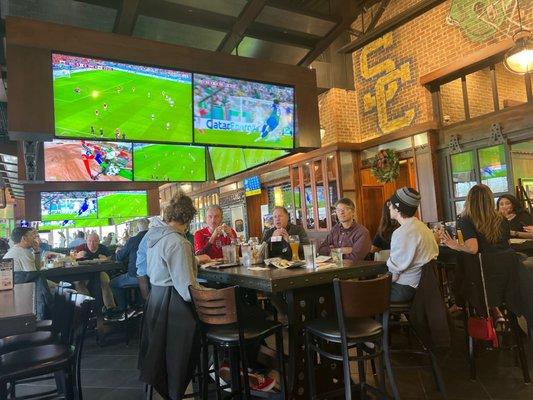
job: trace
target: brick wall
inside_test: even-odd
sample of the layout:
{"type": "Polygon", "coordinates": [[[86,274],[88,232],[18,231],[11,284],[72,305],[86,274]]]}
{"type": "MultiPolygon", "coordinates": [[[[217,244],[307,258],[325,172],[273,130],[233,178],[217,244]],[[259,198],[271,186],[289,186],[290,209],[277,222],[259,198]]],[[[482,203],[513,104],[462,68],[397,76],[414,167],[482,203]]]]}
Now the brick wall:
{"type": "MultiPolygon", "coordinates": [[[[367,140],[377,136],[390,133],[403,127],[428,121],[433,119],[430,93],[418,83],[419,77],[509,37],[518,30],[517,21],[516,0],[510,0],[505,10],[497,0],[487,8],[479,8],[480,1],[472,0],[449,0],[352,54],[354,67],[355,93],[345,94],[338,90],[332,90],[319,96],[321,125],[326,129],[325,144],[341,140],[355,142],[367,140]]],[[[480,71],[466,78],[472,117],[492,111],[493,105],[489,71],[480,71]]],[[[499,66],[497,78],[501,108],[504,100],[525,101],[524,81],[499,66]]],[[[447,84],[443,91],[444,114],[450,115],[452,122],[463,119],[461,85],[459,81],[447,84]]],[[[391,3],[379,21],[378,25],[419,2],[415,0],[403,0],[391,3]]],[[[523,22],[526,28],[533,28],[533,1],[522,1],[520,5],[523,22]]],[[[353,25],[353,29],[362,29],[361,17],[353,25]]],[[[371,13],[367,13],[365,27],[370,21],[371,13]]]]}

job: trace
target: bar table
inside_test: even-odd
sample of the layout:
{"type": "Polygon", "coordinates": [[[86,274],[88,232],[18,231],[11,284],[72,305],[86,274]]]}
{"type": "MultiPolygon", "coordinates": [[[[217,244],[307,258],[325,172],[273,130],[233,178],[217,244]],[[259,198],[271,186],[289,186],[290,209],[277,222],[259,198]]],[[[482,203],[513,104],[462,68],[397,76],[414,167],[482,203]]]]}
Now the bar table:
{"type": "Polygon", "coordinates": [[[35,314],[35,284],[31,281],[30,283],[16,284],[12,290],[0,291],[0,338],[2,337],[24,333],[33,332],[35,328],[36,315],[35,314]]]}

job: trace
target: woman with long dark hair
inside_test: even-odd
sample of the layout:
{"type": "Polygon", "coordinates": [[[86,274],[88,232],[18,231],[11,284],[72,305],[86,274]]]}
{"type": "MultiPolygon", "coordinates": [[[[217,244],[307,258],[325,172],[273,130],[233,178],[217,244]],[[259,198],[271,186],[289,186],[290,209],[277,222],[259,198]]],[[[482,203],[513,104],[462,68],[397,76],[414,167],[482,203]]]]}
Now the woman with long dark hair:
{"type": "Polygon", "coordinates": [[[384,202],[383,208],[381,217],[377,232],[373,239],[372,246],[370,252],[375,253],[384,250],[390,250],[390,243],[392,235],[395,229],[399,227],[399,225],[397,221],[390,218],[390,214],[388,206],[388,202],[384,202]]]}
{"type": "Polygon", "coordinates": [[[524,208],[520,201],[515,196],[508,194],[503,194],[497,201],[496,205],[499,212],[506,218],[509,223],[511,232],[510,233],[511,237],[528,239],[533,238],[533,234],[525,231],[525,227],[533,225],[533,220],[531,216],[524,208]]]}

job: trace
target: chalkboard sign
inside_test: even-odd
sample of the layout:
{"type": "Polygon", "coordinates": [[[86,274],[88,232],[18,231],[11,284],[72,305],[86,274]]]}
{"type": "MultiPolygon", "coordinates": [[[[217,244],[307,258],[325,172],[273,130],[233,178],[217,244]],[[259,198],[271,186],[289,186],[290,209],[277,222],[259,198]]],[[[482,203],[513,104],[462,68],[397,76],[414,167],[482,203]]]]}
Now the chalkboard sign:
{"type": "Polygon", "coordinates": [[[0,290],[12,290],[14,286],[14,260],[9,258],[5,259],[0,259],[0,290]]]}

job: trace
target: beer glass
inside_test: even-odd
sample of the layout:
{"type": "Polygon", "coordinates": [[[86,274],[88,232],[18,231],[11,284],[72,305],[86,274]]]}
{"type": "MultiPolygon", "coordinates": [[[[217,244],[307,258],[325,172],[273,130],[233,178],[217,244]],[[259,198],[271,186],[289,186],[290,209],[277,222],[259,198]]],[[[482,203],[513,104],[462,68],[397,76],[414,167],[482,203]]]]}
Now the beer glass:
{"type": "Polygon", "coordinates": [[[300,240],[298,235],[293,235],[289,236],[289,244],[291,249],[292,255],[292,261],[299,261],[299,257],[298,252],[299,250],[300,240]]]}
{"type": "Polygon", "coordinates": [[[308,269],[315,269],[315,248],[314,244],[310,244],[306,245],[303,245],[304,255],[307,270],[308,269]]]}
{"type": "Polygon", "coordinates": [[[331,248],[331,257],[334,264],[338,267],[342,267],[343,263],[343,261],[342,252],[340,248],[331,248]]]}

